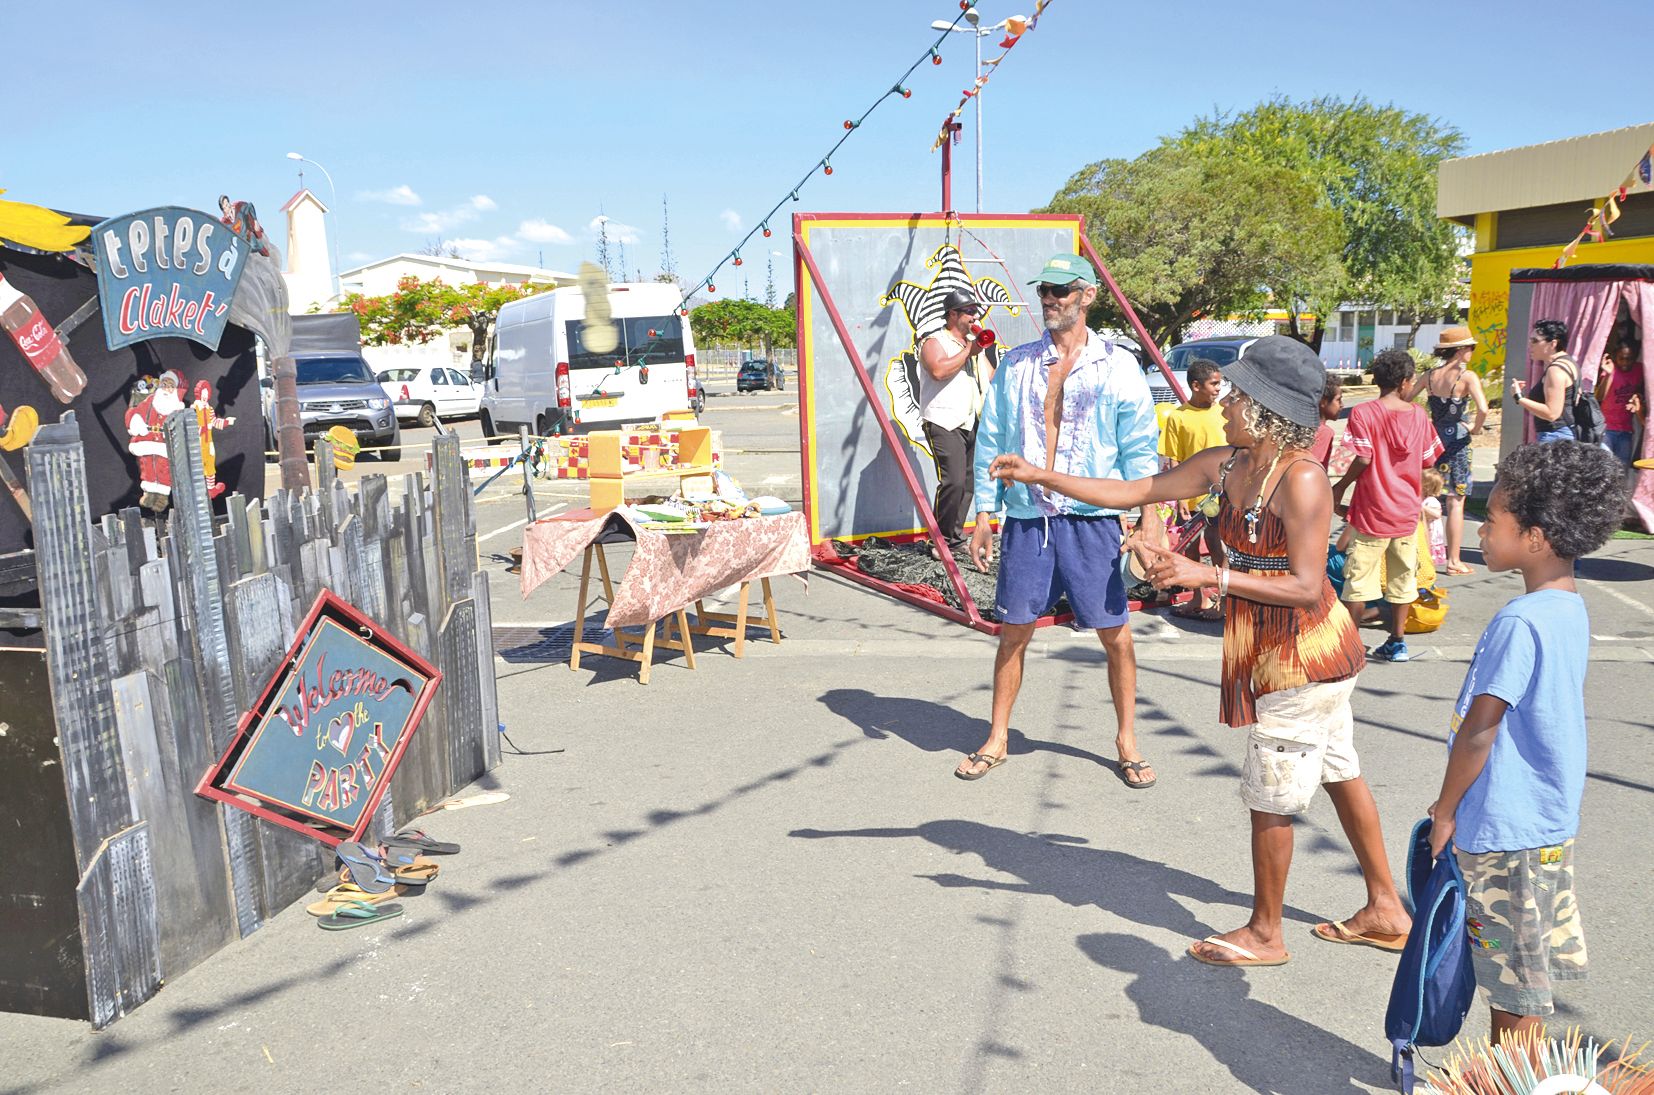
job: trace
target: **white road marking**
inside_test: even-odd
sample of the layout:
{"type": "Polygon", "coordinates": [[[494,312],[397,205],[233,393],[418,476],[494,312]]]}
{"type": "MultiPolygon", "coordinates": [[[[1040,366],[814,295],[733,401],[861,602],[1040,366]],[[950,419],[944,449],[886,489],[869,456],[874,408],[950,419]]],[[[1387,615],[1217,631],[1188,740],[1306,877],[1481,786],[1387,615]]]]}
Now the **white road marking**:
{"type": "Polygon", "coordinates": [[[1606,583],[1591,582],[1592,587],[1649,616],[1654,616],[1654,609],[1640,601],[1606,583]]]}
{"type": "MultiPolygon", "coordinates": [[[[530,520],[526,518],[511,523],[477,537],[479,543],[501,534],[525,526],[530,520]]],[[[568,507],[565,501],[556,505],[542,512],[542,516],[553,514],[568,507]]]]}

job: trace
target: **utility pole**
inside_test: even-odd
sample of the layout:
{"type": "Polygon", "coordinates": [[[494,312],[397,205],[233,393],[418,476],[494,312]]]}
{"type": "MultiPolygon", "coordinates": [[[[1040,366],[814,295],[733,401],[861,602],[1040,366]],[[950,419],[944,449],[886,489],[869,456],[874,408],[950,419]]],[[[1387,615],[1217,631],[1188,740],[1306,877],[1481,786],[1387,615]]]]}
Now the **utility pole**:
{"type": "Polygon", "coordinates": [[[614,278],[610,255],[609,242],[606,229],[607,219],[600,205],[598,249],[598,265],[603,269],[605,276],[609,281],[613,282],[614,278]]]}
{"type": "Polygon", "coordinates": [[[772,310],[776,308],[776,295],[772,255],[768,258],[765,306],[772,310]]]}
{"type": "MultiPolygon", "coordinates": [[[[618,250],[618,256],[619,280],[624,280],[626,272],[627,263],[626,258],[625,245],[623,239],[617,242],[618,250]]],[[[611,275],[611,281],[617,280],[611,275]]]]}

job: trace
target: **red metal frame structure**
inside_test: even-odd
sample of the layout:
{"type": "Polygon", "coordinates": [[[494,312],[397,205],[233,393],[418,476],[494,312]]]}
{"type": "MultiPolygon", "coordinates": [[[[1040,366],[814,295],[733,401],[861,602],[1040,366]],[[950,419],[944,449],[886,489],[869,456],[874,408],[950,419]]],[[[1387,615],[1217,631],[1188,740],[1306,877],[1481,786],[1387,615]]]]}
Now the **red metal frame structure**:
{"type": "MultiPolygon", "coordinates": [[[[934,546],[944,543],[929,499],[910,461],[908,450],[892,422],[807,241],[804,226],[812,221],[869,221],[906,220],[912,227],[1024,220],[1046,224],[1072,220],[1080,246],[1119,305],[1137,337],[1181,401],[1188,399],[1160,352],[1086,236],[1084,217],[1041,214],[962,214],[950,212],[927,214],[853,213],[847,214],[794,214],[793,223],[795,295],[803,304],[807,277],[825,309],[869,407],[873,411],[884,445],[895,461],[924,526],[920,533],[885,537],[897,541],[927,537],[934,546]]],[[[948,550],[938,552],[951,585],[965,611],[921,597],[851,566],[835,565],[842,562],[826,541],[812,541],[812,557],[834,573],[908,603],[989,634],[998,634],[1001,624],[984,619],[963,582],[958,566],[948,550]]],[[[805,310],[801,305],[796,314],[796,342],[800,350],[799,409],[804,512],[814,515],[811,471],[815,457],[812,433],[811,384],[806,382],[805,371],[812,368],[803,351],[809,344],[805,310]]],[[[1067,615],[1041,617],[1036,626],[1066,621],[1067,615]]],[[[948,197],[950,173],[943,167],[944,205],[948,197]]]]}
{"type": "Polygon", "coordinates": [[[298,628],[295,639],[252,709],[242,715],[227,750],[204,774],[194,791],[200,796],[229,805],[333,847],[345,840],[360,840],[371,825],[382,798],[442,678],[441,671],[349,603],[324,589],[298,628]],[[247,792],[235,793],[223,786],[226,771],[244,749],[251,732],[270,709],[285,686],[313,632],[325,615],[350,626],[388,655],[418,671],[425,681],[410,710],[408,721],[367,798],[356,827],[348,831],[341,826],[283,810],[264,801],[252,799],[247,792]]]}

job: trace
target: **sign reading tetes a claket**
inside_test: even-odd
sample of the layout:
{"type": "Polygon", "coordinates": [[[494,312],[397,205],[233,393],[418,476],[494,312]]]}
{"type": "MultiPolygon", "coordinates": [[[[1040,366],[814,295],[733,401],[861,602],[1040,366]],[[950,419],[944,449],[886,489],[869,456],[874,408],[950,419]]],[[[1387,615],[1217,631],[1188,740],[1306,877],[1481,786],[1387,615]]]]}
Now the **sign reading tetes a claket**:
{"type": "Polygon", "coordinates": [[[440,680],[441,673],[422,657],[378,628],[374,622],[330,592],[324,591],[311,609],[286,657],[252,710],[243,715],[230,746],[196,787],[198,793],[330,844],[362,837],[440,680]]]}
{"type": "Polygon", "coordinates": [[[250,245],[219,220],[203,212],[179,207],[161,207],[108,219],[94,227],[91,236],[98,265],[97,281],[107,343],[111,350],[145,340],[166,337],[189,338],[216,351],[227,323],[230,303],[247,261],[250,245]]]}

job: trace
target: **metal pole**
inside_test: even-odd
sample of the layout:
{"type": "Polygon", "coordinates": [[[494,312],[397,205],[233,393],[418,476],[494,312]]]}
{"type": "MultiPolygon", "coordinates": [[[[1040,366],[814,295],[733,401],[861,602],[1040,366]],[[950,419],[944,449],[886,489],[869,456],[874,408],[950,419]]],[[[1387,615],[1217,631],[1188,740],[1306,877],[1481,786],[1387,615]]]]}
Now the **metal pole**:
{"type": "Polygon", "coordinates": [[[982,76],[981,47],[981,40],[986,31],[978,30],[974,34],[976,49],[976,71],[973,80],[976,119],[976,211],[979,215],[983,209],[983,120],[982,87],[974,84],[982,76]]]}

